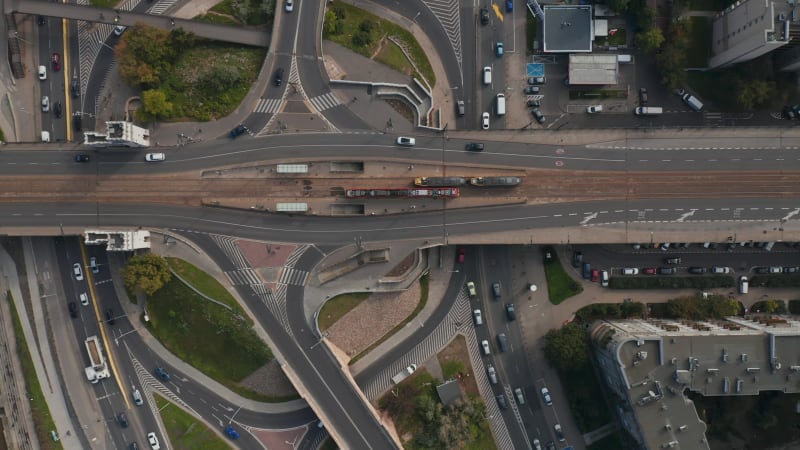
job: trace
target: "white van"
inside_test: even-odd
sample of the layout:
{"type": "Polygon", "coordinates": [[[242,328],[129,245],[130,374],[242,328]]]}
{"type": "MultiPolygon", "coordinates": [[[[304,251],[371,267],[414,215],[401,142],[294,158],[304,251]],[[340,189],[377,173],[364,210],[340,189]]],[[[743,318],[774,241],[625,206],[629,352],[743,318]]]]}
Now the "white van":
{"type": "Polygon", "coordinates": [[[745,276],[741,276],[739,280],[739,290],[741,294],[747,294],[748,292],[749,285],[748,278],[745,276]]]}
{"type": "Polygon", "coordinates": [[[50,134],[49,131],[41,131],[41,141],[45,143],[47,143],[51,142],[50,134]]]}
{"type": "Polygon", "coordinates": [[[690,94],[686,93],[682,95],[683,101],[692,109],[697,112],[701,111],[704,105],[695,97],[690,94]]]}
{"type": "Polygon", "coordinates": [[[609,283],[609,275],[608,271],[604,270],[601,273],[601,286],[604,287],[608,287],[609,283]]]}
{"type": "Polygon", "coordinates": [[[496,113],[498,116],[502,116],[506,114],[506,99],[504,95],[505,94],[499,93],[496,97],[496,113]]]}
{"type": "Polygon", "coordinates": [[[638,107],[633,111],[637,115],[659,115],[663,113],[663,108],[659,107],[638,107]]]}
{"type": "Polygon", "coordinates": [[[486,85],[491,85],[492,81],[492,68],[489,66],[487,66],[483,68],[483,84],[486,85]]]}

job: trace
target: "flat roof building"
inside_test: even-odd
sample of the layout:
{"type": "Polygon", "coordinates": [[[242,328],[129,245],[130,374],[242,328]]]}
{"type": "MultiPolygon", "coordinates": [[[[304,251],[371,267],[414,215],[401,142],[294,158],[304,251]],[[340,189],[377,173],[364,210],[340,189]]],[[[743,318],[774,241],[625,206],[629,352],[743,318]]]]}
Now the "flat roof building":
{"type": "Polygon", "coordinates": [[[619,75],[618,56],[615,54],[570,54],[569,59],[568,79],[570,85],[613,85],[618,83],[619,75]]]}
{"type": "Polygon", "coordinates": [[[587,53],[592,51],[592,45],[594,37],[592,10],[591,5],[546,5],[542,8],[544,13],[543,28],[544,26],[543,37],[544,45],[542,50],[546,53],[587,53]]]}
{"type": "Polygon", "coordinates": [[[712,28],[712,56],[709,62],[709,68],[720,68],[751,60],[788,44],[790,40],[790,27],[792,12],[792,7],[789,3],[783,2],[777,4],[770,0],[746,0],[737,2],[714,17],[712,28]]]}
{"type": "Polygon", "coordinates": [[[594,357],[610,390],[623,400],[615,411],[622,425],[639,444],[641,449],[674,448],[709,449],[706,437],[706,425],[699,417],[693,403],[683,394],[686,389],[705,395],[756,395],[761,391],[800,392],[800,325],[794,317],[768,316],[731,317],[725,320],[692,321],[688,320],[615,320],[594,322],[589,331],[596,348],[594,357]]]}
{"type": "Polygon", "coordinates": [[[105,121],[107,129],[105,134],[97,132],[86,132],[84,135],[84,144],[89,146],[100,147],[150,147],[150,139],[149,130],[135,125],[131,122],[119,121],[105,121]]]}

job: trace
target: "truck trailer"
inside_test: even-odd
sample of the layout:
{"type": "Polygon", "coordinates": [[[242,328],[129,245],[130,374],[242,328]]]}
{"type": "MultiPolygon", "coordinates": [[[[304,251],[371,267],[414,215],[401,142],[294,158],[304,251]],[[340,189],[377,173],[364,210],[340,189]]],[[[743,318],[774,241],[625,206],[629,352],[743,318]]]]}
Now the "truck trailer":
{"type": "Polygon", "coordinates": [[[92,336],[86,339],[85,343],[90,360],[90,366],[86,367],[85,371],[87,378],[92,384],[96,384],[101,379],[109,378],[110,374],[108,369],[107,364],[102,352],[102,347],[97,336],[92,336]]]}

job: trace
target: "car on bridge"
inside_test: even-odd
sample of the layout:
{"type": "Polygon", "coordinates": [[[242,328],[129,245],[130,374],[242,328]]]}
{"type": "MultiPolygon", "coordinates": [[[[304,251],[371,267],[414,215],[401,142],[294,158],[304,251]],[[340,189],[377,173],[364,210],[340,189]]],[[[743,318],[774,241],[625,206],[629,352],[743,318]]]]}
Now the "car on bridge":
{"type": "Polygon", "coordinates": [[[415,145],[415,138],[401,136],[396,139],[396,144],[402,146],[406,146],[410,147],[415,145]]]}

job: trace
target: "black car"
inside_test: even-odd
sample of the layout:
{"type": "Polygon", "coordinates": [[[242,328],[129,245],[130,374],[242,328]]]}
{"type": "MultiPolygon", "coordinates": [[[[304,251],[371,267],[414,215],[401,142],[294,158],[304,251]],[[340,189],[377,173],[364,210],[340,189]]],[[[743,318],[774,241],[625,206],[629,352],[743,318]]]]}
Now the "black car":
{"type": "Polygon", "coordinates": [[[500,282],[494,282],[492,285],[492,291],[493,295],[496,300],[500,298],[501,296],[501,286],[500,282]]]}
{"type": "Polygon", "coordinates": [[[513,303],[507,303],[505,306],[506,314],[509,321],[513,321],[516,319],[515,306],[513,303]]]}
{"type": "Polygon", "coordinates": [[[791,106],[785,106],[783,109],[782,113],[783,117],[790,120],[798,118],[795,112],[791,106]]]}
{"type": "Polygon", "coordinates": [[[54,105],[53,111],[56,118],[60,118],[62,114],[62,107],[61,102],[56,102],[54,105]]]}
{"type": "Polygon", "coordinates": [[[487,25],[489,22],[489,15],[488,8],[484,6],[485,7],[481,7],[480,12],[480,20],[482,25],[487,25]]]}
{"type": "Polygon", "coordinates": [[[128,421],[126,416],[125,413],[119,413],[117,417],[120,425],[121,425],[122,428],[127,428],[128,426],[128,421]]]}
{"type": "Polygon", "coordinates": [[[543,114],[537,107],[532,110],[532,114],[538,123],[543,124],[546,120],[544,115],[543,114]]]}
{"type": "Polygon", "coordinates": [[[499,407],[503,410],[507,409],[508,407],[504,393],[496,396],[496,399],[499,407]]]}
{"type": "Polygon", "coordinates": [[[164,369],[161,367],[156,367],[155,372],[155,373],[158,377],[164,381],[168,381],[170,380],[170,376],[168,372],[164,369]]]}
{"type": "Polygon", "coordinates": [[[78,98],[80,95],[80,87],[77,79],[73,78],[71,82],[70,87],[71,96],[74,98],[78,98]]]}
{"type": "Polygon", "coordinates": [[[539,100],[535,100],[531,99],[527,101],[527,106],[532,107],[537,107],[537,108],[541,106],[541,102],[539,100]]]}
{"type": "Polygon", "coordinates": [[[249,131],[249,129],[245,126],[241,124],[231,130],[230,135],[231,138],[235,138],[249,131]]]}
{"type": "Polygon", "coordinates": [[[755,268],[755,273],[760,274],[769,274],[770,272],[770,268],[768,267],[759,267],[755,268]]]}
{"type": "Polygon", "coordinates": [[[284,70],[282,68],[278,68],[275,73],[274,77],[273,82],[275,86],[281,86],[283,81],[284,70]]]}
{"type": "Polygon", "coordinates": [[[466,150],[475,151],[483,151],[484,149],[484,145],[483,143],[471,142],[466,145],[466,150]]]}
{"type": "Polygon", "coordinates": [[[707,271],[708,270],[704,267],[689,267],[688,272],[694,274],[705,274],[707,271]]]}
{"type": "Polygon", "coordinates": [[[107,321],[109,325],[114,325],[115,323],[115,321],[113,312],[114,311],[110,308],[106,310],[105,314],[107,321]]]}
{"type": "Polygon", "coordinates": [[[77,309],[78,311],[77,304],[74,302],[70,302],[68,305],[69,312],[71,317],[73,318],[77,318],[78,314],[77,309]]]}
{"type": "Polygon", "coordinates": [[[84,163],[89,162],[90,160],[90,156],[85,154],[79,154],[74,156],[76,157],[74,158],[75,162],[84,163]]]}
{"type": "Polygon", "coordinates": [[[80,114],[76,113],[75,113],[72,118],[73,128],[74,128],[76,132],[80,132],[82,129],[82,118],[80,114]]]}
{"type": "Polygon", "coordinates": [[[44,16],[39,15],[37,19],[37,22],[39,26],[43,26],[47,24],[47,18],[44,16]]]}
{"type": "Polygon", "coordinates": [[[646,88],[640,88],[639,93],[639,99],[640,105],[645,106],[648,102],[648,93],[646,88]]]}
{"type": "Polygon", "coordinates": [[[661,275],[672,275],[676,273],[677,272],[677,268],[673,267],[659,267],[658,270],[658,274],[661,275]]]}

